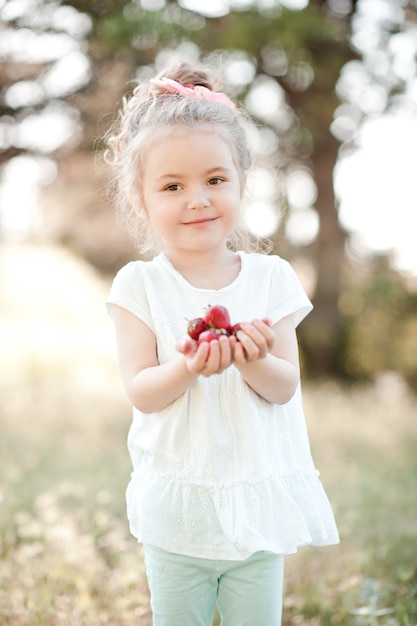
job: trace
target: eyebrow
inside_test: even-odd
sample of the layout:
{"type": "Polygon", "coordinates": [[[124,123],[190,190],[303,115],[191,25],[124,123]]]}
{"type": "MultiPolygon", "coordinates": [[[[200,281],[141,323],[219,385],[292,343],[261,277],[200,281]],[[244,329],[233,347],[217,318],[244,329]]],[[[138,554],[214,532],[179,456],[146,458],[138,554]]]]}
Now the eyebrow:
{"type": "MultiPolygon", "coordinates": [[[[209,176],[214,173],[226,173],[230,172],[230,168],[228,168],[221,166],[216,166],[211,168],[210,168],[203,173],[207,176],[209,176]]],[[[168,173],[158,176],[155,180],[159,181],[165,179],[179,179],[183,177],[185,173],[181,173],[183,174],[172,172],[174,173],[168,173]]]]}

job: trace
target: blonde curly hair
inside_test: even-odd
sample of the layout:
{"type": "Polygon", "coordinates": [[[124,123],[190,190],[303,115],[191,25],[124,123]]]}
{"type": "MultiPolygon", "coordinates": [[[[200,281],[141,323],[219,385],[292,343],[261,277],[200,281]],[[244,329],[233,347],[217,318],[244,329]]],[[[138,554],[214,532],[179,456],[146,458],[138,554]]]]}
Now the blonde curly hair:
{"type": "MultiPolygon", "coordinates": [[[[235,162],[243,181],[251,163],[251,159],[245,129],[243,123],[245,114],[220,103],[194,97],[186,97],[169,91],[162,86],[150,83],[137,85],[130,97],[123,100],[122,107],[116,120],[104,137],[106,144],[104,159],[110,169],[110,181],[108,189],[115,203],[118,214],[127,227],[141,254],[146,255],[156,254],[160,249],[158,237],[150,225],[142,206],[141,175],[147,148],[173,128],[181,128],[215,129],[231,146],[235,162]]],[[[192,66],[184,62],[160,72],[156,78],[168,78],[176,81],[182,85],[202,86],[212,91],[218,91],[221,87],[218,77],[204,66],[192,66]]],[[[255,251],[263,246],[241,223],[228,240],[229,248],[255,251]]]]}

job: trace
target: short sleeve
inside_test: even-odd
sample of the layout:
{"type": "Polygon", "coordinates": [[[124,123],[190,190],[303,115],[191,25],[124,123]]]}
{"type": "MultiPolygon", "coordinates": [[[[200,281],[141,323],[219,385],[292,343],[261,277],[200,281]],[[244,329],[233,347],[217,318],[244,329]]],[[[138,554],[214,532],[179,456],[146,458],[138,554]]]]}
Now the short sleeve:
{"type": "Polygon", "coordinates": [[[145,274],[143,270],[143,262],[137,261],[129,263],[120,270],[116,275],[113,281],[108,298],[105,303],[110,317],[112,317],[112,305],[114,304],[126,309],[144,322],[153,330],[153,324],[152,317],[146,293],[145,280],[145,274]]]}
{"type": "Polygon", "coordinates": [[[291,314],[294,316],[295,326],[298,326],[303,319],[309,314],[313,307],[299,279],[291,265],[285,260],[277,256],[272,256],[273,262],[273,268],[271,276],[270,296],[268,309],[271,322],[275,323],[284,317],[291,314]]]}

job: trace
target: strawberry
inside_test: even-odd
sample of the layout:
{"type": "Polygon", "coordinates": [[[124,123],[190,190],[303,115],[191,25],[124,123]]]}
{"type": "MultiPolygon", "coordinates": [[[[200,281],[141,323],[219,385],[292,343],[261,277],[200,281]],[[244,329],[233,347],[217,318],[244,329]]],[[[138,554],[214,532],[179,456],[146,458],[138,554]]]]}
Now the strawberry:
{"type": "MultiPolygon", "coordinates": [[[[197,340],[199,344],[203,342],[209,342],[213,340],[218,340],[220,335],[236,336],[242,325],[238,323],[232,325],[230,321],[230,316],[227,308],[221,305],[209,306],[204,317],[195,318],[189,321],[187,329],[188,334],[191,339],[197,340]]],[[[262,322],[271,327],[271,321],[266,318],[262,318],[262,322]]]]}
{"type": "Polygon", "coordinates": [[[208,308],[204,320],[208,327],[213,329],[228,329],[230,326],[230,318],[228,310],[224,306],[220,305],[216,305],[208,308]]]}
{"type": "Polygon", "coordinates": [[[204,342],[210,342],[214,340],[218,340],[221,334],[223,334],[224,333],[219,333],[214,330],[210,329],[211,330],[206,330],[201,333],[198,338],[198,343],[199,345],[204,342]]]}
{"type": "Polygon", "coordinates": [[[188,335],[194,340],[198,340],[200,334],[209,328],[203,318],[199,318],[194,318],[188,322],[187,331],[188,335]]]}

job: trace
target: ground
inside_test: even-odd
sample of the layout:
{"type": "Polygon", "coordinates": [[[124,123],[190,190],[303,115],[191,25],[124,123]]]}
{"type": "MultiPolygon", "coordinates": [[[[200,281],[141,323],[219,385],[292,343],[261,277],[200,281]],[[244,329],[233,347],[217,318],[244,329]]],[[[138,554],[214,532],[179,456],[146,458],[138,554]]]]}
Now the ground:
{"type": "MultiPolygon", "coordinates": [[[[125,515],[124,491],[131,470],[125,442],[131,415],[117,369],[112,325],[103,306],[110,283],[64,248],[7,243],[0,246],[0,625],[85,626],[151,626],[151,616],[141,550],[129,533],[125,515]]],[[[312,382],[305,376],[304,395],[313,453],[334,508],[341,535],[341,546],[321,549],[301,549],[298,554],[287,558],[283,626],[308,625],[413,626],[417,624],[417,575],[415,558],[417,505],[415,486],[417,475],[417,405],[415,397],[395,373],[382,373],[375,382],[347,387],[335,381],[312,382]]]]}

